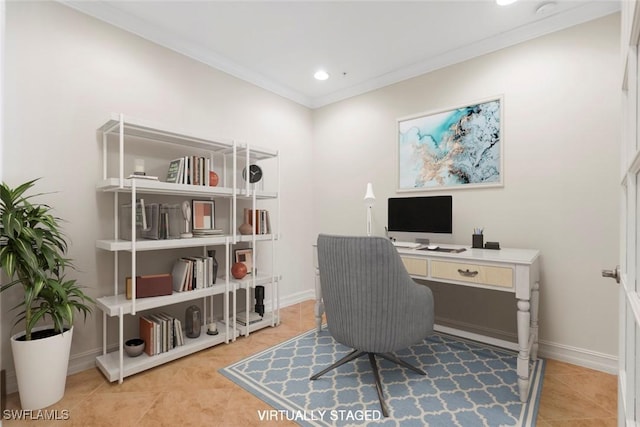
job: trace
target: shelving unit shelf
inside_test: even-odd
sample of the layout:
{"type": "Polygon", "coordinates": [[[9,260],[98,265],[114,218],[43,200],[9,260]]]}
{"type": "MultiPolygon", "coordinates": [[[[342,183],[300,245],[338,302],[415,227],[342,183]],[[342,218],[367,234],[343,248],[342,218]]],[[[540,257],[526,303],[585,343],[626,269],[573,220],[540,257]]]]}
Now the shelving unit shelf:
{"type": "MultiPolygon", "coordinates": [[[[96,306],[103,312],[103,354],[96,359],[96,364],[108,380],[121,382],[126,377],[213,346],[234,341],[241,333],[245,335],[265,327],[279,324],[279,309],[278,286],[281,276],[275,273],[276,243],[279,239],[279,201],[272,234],[242,235],[238,233],[238,200],[257,210],[259,200],[279,200],[279,177],[274,181],[276,189],[265,190],[238,178],[238,171],[262,160],[275,159],[279,176],[279,155],[277,151],[252,146],[227,139],[207,138],[182,131],[171,130],[143,120],[113,114],[97,131],[102,132],[103,154],[103,177],[96,185],[96,192],[114,194],[114,238],[96,240],[97,249],[113,253],[114,265],[114,290],[112,295],[98,298],[96,306]],[[229,229],[220,234],[198,237],[151,240],[140,239],[128,240],[119,237],[119,197],[121,193],[127,195],[124,200],[134,206],[140,195],[168,196],[208,200],[225,199],[229,202],[229,229]],[[189,248],[201,248],[206,255],[208,247],[224,247],[224,258],[218,265],[223,273],[212,286],[185,292],[174,292],[169,295],[136,299],[137,253],[164,250],[176,250],[176,258],[180,258],[180,251],[189,248]],[[203,300],[202,332],[198,338],[185,338],[185,344],[152,356],[145,354],[130,358],[124,352],[124,317],[195,300],[203,300]],[[213,168],[214,155],[221,163],[219,186],[180,184],[142,178],[130,178],[125,171],[125,160],[131,161],[126,149],[130,137],[151,145],[151,152],[155,153],[153,144],[172,145],[193,155],[209,158],[213,168]],[[256,252],[262,242],[271,242],[271,273],[258,275],[255,269],[243,280],[235,280],[230,275],[234,245],[242,244],[241,248],[252,247],[252,266],[256,265],[256,252]],[[269,287],[271,294],[269,309],[262,320],[246,327],[235,325],[237,306],[236,290],[245,289],[245,309],[249,309],[249,293],[258,285],[269,287]],[[131,277],[133,298],[128,300],[119,288],[119,252],[130,253],[131,265],[126,273],[131,277]],[[109,317],[117,317],[119,326],[118,344],[115,349],[107,344],[107,325],[109,317]],[[222,318],[218,315],[214,317],[214,297],[222,298],[223,306],[222,318]],[[218,323],[218,335],[206,335],[209,322],[218,323]],[[108,164],[116,159],[118,164],[110,169],[108,164]]],[[[135,212],[131,212],[131,236],[136,236],[135,212]]],[[[135,156],[141,156],[139,148],[135,156]]],[[[167,166],[172,159],[166,158],[167,166]]]]}
{"type": "MultiPolygon", "coordinates": [[[[165,306],[212,296],[226,293],[226,286],[217,284],[207,288],[181,292],[174,292],[170,295],[151,297],[138,299],[136,303],[136,310],[141,311],[148,310],[165,306]]],[[[133,314],[133,304],[131,299],[126,299],[125,294],[117,294],[117,295],[102,297],[96,300],[98,308],[109,316],[118,316],[122,309],[122,314],[133,314]]]]}
{"type": "MultiPolygon", "coordinates": [[[[99,182],[96,186],[97,190],[105,192],[116,192],[131,193],[134,179],[136,182],[136,191],[140,193],[200,197],[233,197],[234,193],[232,188],[219,187],[199,186],[162,182],[143,179],[127,178],[123,179],[123,184],[121,187],[119,178],[109,178],[99,182]]],[[[278,196],[276,192],[254,190],[257,200],[276,199],[278,196]]],[[[236,189],[236,197],[251,197],[253,192],[247,193],[246,189],[236,189]]]]}
{"type": "MultiPolygon", "coordinates": [[[[136,358],[124,357],[123,376],[125,377],[133,375],[149,369],[219,344],[226,343],[232,340],[233,336],[229,336],[224,332],[226,325],[222,322],[218,322],[219,335],[211,336],[206,334],[206,326],[203,327],[199,338],[185,338],[185,344],[165,352],[150,357],[145,352],[136,358]]],[[[120,363],[118,351],[113,351],[98,357],[96,362],[98,367],[109,381],[113,382],[119,380],[120,376],[120,363]]]]}
{"type": "MultiPolygon", "coordinates": [[[[200,247],[216,245],[224,245],[233,241],[233,235],[221,235],[212,237],[199,237],[175,239],[155,240],[137,240],[135,243],[136,251],[144,251],[168,249],[175,249],[193,247],[200,247]]],[[[121,251],[133,251],[133,243],[128,240],[123,240],[113,239],[111,240],[99,240],[95,243],[97,248],[112,252],[121,251]]],[[[251,236],[244,236],[236,235],[236,242],[252,242],[251,236]]],[[[271,235],[257,235],[255,241],[267,241],[276,237],[271,235]]]]}

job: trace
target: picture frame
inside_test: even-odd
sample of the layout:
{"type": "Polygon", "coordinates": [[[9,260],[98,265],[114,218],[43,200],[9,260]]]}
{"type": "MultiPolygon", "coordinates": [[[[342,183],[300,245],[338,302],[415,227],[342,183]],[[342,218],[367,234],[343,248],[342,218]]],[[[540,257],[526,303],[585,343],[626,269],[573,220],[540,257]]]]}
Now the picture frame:
{"type": "Polygon", "coordinates": [[[215,202],[211,200],[192,200],[192,230],[213,230],[215,227],[215,202]]]}
{"type": "Polygon", "coordinates": [[[452,189],[465,189],[475,187],[503,187],[503,96],[495,96],[484,100],[460,106],[405,117],[397,120],[397,191],[422,191],[452,189]]]}
{"type": "Polygon", "coordinates": [[[247,268],[247,274],[251,274],[253,270],[253,248],[245,248],[243,249],[236,249],[234,252],[234,256],[235,262],[239,262],[244,263],[247,268]]]}

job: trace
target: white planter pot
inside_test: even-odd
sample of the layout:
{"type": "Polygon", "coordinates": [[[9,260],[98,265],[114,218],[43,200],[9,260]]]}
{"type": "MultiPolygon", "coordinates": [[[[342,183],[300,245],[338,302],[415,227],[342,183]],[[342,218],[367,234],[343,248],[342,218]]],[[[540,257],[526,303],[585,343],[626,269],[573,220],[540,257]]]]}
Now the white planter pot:
{"type": "MultiPolygon", "coordinates": [[[[51,405],[61,400],[64,394],[69,360],[73,328],[55,336],[29,341],[18,341],[17,338],[23,336],[24,332],[11,336],[11,345],[21,404],[22,409],[29,410],[40,409],[51,405]]],[[[36,327],[34,331],[52,328],[50,327],[36,327]]]]}

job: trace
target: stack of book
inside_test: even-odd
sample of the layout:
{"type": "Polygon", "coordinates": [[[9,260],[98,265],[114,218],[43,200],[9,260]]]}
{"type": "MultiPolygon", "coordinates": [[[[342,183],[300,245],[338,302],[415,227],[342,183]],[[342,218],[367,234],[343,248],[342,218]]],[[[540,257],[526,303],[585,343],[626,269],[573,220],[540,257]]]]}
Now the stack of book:
{"type": "Polygon", "coordinates": [[[211,160],[207,158],[196,156],[185,156],[173,160],[170,162],[167,174],[166,182],[173,183],[205,186],[209,186],[210,182],[211,160]]]}
{"type": "Polygon", "coordinates": [[[260,322],[264,318],[255,312],[249,312],[243,311],[237,313],[236,318],[237,323],[244,326],[260,322]]]}
{"type": "Polygon", "coordinates": [[[177,292],[181,292],[207,288],[213,286],[216,282],[215,274],[217,269],[214,267],[215,263],[213,257],[184,257],[177,260],[174,264],[172,272],[173,290],[177,292]]]}
{"type": "Polygon", "coordinates": [[[258,209],[254,211],[250,209],[250,223],[254,226],[255,230],[255,234],[271,234],[271,229],[270,220],[268,211],[264,209],[258,209]]]}
{"type": "MultiPolygon", "coordinates": [[[[136,238],[153,239],[153,240],[164,239],[172,239],[180,237],[181,226],[184,222],[180,205],[176,204],[154,203],[145,203],[144,199],[138,199],[136,205],[136,238]]],[[[127,240],[131,240],[131,204],[121,204],[120,238],[127,240]]]]}
{"type": "Polygon", "coordinates": [[[179,346],[184,345],[184,338],[181,321],[165,313],[157,313],[155,314],[143,315],[139,317],[139,332],[140,336],[145,342],[145,353],[150,356],[156,355],[170,350],[179,346]]]}

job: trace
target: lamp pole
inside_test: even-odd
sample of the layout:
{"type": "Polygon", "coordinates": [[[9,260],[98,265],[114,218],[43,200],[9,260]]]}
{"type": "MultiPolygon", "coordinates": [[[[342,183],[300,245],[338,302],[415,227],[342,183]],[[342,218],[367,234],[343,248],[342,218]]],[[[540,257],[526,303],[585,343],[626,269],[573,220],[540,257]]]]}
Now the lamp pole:
{"type": "Polygon", "coordinates": [[[372,232],[372,208],[375,201],[375,197],[372,186],[372,183],[367,183],[366,194],[365,192],[364,200],[367,211],[367,217],[366,230],[367,236],[371,236],[372,232]]]}

